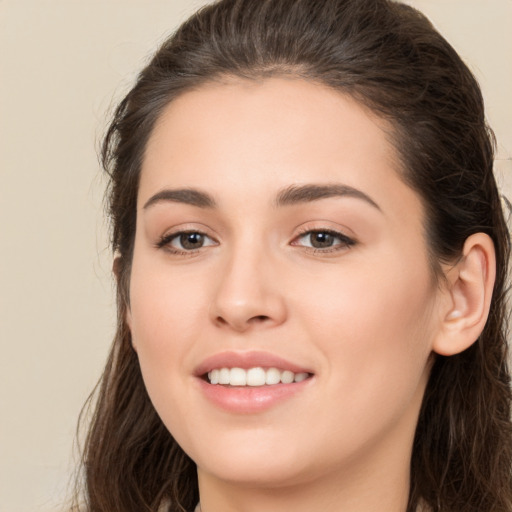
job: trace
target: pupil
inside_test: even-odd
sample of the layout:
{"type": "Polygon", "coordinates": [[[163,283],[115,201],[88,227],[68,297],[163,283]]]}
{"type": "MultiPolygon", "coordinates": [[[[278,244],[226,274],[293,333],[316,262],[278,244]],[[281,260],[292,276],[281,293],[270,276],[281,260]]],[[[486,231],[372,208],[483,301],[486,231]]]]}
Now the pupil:
{"type": "Polygon", "coordinates": [[[187,233],[180,236],[180,242],[183,248],[188,249],[195,249],[202,246],[203,241],[205,237],[199,233],[187,233]]]}
{"type": "Polygon", "coordinates": [[[311,235],[311,243],[313,247],[318,248],[323,248],[332,246],[333,241],[333,237],[330,233],[320,232],[319,233],[315,233],[311,235]]]}

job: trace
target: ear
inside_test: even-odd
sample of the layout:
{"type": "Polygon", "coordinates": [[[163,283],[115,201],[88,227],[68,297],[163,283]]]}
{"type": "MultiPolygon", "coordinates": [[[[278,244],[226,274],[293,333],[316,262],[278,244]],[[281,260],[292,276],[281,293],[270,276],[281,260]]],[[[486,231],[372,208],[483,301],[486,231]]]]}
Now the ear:
{"type": "MultiPolygon", "coordinates": [[[[127,303],[126,308],[126,312],[125,317],[126,325],[127,325],[130,332],[132,332],[132,316],[130,307],[127,303]]],[[[133,335],[132,338],[132,345],[134,345],[133,340],[133,335]]]]}
{"type": "MultiPolygon", "coordinates": [[[[120,287],[122,286],[120,282],[121,276],[121,268],[122,260],[120,255],[114,256],[112,270],[117,282],[117,286],[120,287]]],[[[126,305],[126,311],[125,320],[128,327],[131,332],[132,330],[132,322],[131,311],[129,303],[125,299],[126,305]]],[[[122,298],[117,300],[123,300],[122,298]]],[[[133,340],[132,343],[133,346],[133,340]]]]}
{"type": "Polygon", "coordinates": [[[121,268],[121,257],[122,256],[118,255],[114,257],[112,268],[113,273],[116,278],[116,279],[119,283],[121,268]]]}
{"type": "Polygon", "coordinates": [[[483,233],[477,233],[470,236],[465,242],[460,260],[446,274],[447,282],[446,301],[443,301],[442,322],[441,328],[433,343],[433,351],[441,355],[449,356],[462,352],[476,341],[482,332],[488,317],[496,273],[496,265],[494,245],[490,237],[483,233]]]}

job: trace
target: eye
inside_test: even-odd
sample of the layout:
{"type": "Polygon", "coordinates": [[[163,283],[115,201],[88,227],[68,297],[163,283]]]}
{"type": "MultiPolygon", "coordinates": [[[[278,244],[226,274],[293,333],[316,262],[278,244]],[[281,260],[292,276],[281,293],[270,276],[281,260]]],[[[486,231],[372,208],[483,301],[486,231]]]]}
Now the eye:
{"type": "Polygon", "coordinates": [[[217,245],[217,242],[202,232],[196,231],[183,231],[180,232],[164,235],[158,243],[157,246],[160,248],[165,248],[175,253],[183,253],[195,251],[204,247],[215,245],[217,245]]]}
{"type": "Polygon", "coordinates": [[[294,240],[291,244],[311,248],[317,250],[328,252],[330,250],[340,250],[355,245],[356,241],[341,233],[330,230],[310,230],[305,232],[294,240]]]}

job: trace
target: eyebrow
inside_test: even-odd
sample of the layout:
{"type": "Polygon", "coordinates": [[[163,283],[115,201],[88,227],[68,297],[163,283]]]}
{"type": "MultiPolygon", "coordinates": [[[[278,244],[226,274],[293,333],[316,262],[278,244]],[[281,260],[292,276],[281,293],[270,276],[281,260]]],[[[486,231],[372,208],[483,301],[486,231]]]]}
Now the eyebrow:
{"type": "Polygon", "coordinates": [[[144,204],[143,208],[146,209],[160,202],[174,202],[186,204],[202,208],[212,209],[216,207],[216,203],[212,196],[204,192],[194,189],[186,188],[184,189],[166,189],[159,192],[154,195],[144,204]]]}
{"type": "MultiPolygon", "coordinates": [[[[373,199],[363,192],[350,186],[342,184],[309,184],[305,185],[292,185],[279,192],[276,197],[274,204],[278,207],[288,206],[316,201],[322,199],[334,197],[351,197],[362,200],[380,211],[382,210],[373,199]]],[[[173,202],[186,204],[206,209],[214,209],[217,205],[215,199],[208,193],[192,188],[185,188],[181,189],[165,189],[155,194],[144,204],[143,209],[147,209],[150,207],[162,202],[173,202]]]]}
{"type": "Polygon", "coordinates": [[[275,202],[276,206],[285,206],[316,201],[321,199],[335,197],[350,197],[363,200],[364,201],[380,211],[382,210],[377,203],[370,197],[362,191],[347,185],[341,184],[323,184],[319,185],[313,184],[305,185],[293,185],[285,189],[278,194],[275,202]]]}

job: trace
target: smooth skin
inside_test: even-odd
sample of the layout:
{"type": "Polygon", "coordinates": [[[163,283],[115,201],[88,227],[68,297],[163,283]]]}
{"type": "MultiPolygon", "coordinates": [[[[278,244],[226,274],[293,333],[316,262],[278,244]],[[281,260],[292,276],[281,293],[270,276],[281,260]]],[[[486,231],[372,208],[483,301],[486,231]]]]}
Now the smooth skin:
{"type": "Polygon", "coordinates": [[[150,397],[165,425],[198,467],[202,512],[312,512],[405,512],[408,494],[411,447],[420,407],[435,352],[452,355],[473,344],[485,324],[494,277],[494,251],[489,237],[478,233],[467,240],[461,260],[443,269],[447,279],[435,279],[428,257],[424,212],[419,196],[404,183],[387,124],[350,98],[322,86],[293,78],[272,78],[261,81],[227,79],[184,94],[169,104],[150,137],[143,164],[138,199],[137,224],[127,320],[150,397]],[[266,351],[309,369],[314,374],[301,392],[261,412],[244,414],[223,410],[206,398],[193,371],[206,358],[224,351],[245,352],[266,351]],[[284,192],[311,185],[309,196],[283,202],[284,192]],[[318,197],[319,187],[336,186],[329,197],[318,197]]]}

